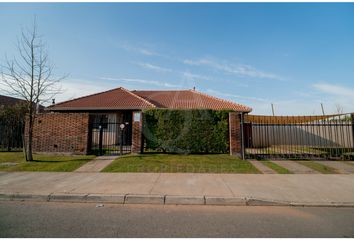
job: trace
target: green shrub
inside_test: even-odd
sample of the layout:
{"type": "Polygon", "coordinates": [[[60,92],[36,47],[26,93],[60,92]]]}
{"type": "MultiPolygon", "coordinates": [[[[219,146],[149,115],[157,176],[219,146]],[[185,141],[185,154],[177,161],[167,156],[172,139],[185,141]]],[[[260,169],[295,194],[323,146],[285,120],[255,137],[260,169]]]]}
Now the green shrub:
{"type": "Polygon", "coordinates": [[[143,116],[143,132],[145,140],[145,147],[148,149],[160,150],[164,152],[191,153],[224,153],[228,152],[229,145],[228,132],[228,115],[229,111],[224,110],[220,111],[201,109],[203,110],[179,110],[157,109],[145,110],[143,116]]]}

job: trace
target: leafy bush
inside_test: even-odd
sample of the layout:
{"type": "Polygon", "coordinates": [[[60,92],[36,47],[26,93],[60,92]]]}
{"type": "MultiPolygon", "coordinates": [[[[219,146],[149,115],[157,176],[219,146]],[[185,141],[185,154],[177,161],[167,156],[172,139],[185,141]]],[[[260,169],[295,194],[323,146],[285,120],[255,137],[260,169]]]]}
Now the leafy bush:
{"type": "Polygon", "coordinates": [[[157,109],[149,109],[144,112],[143,117],[143,132],[147,149],[160,150],[164,152],[191,153],[223,153],[228,152],[229,147],[228,130],[228,115],[229,111],[224,110],[218,111],[201,109],[203,110],[179,110],[157,109]]]}

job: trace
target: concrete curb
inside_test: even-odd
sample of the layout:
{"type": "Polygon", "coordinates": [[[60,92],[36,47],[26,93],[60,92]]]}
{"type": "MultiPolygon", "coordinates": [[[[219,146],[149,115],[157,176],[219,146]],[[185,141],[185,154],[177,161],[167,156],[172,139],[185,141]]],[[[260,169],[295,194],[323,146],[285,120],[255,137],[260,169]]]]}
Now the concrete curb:
{"type": "Polygon", "coordinates": [[[255,198],[251,197],[253,198],[247,198],[246,201],[246,205],[249,206],[291,206],[288,204],[290,204],[289,202],[285,202],[273,200],[259,199],[255,198]]]}
{"type": "Polygon", "coordinates": [[[205,196],[206,201],[205,204],[208,205],[224,205],[241,206],[245,206],[247,201],[247,199],[245,198],[227,197],[213,197],[205,196]]]}
{"type": "Polygon", "coordinates": [[[106,195],[98,194],[89,194],[86,198],[86,202],[96,202],[111,203],[124,204],[125,199],[125,195],[119,194],[106,195]]]}
{"type": "Polygon", "coordinates": [[[52,194],[48,196],[48,201],[54,201],[75,202],[79,202],[86,201],[86,196],[87,198],[88,194],[71,194],[60,193],[56,194],[52,194]]]}
{"type": "Polygon", "coordinates": [[[354,202],[287,202],[268,199],[261,199],[253,197],[247,197],[243,198],[237,197],[198,196],[161,195],[126,194],[77,194],[53,193],[48,195],[17,193],[0,193],[0,201],[25,201],[48,202],[66,202],[89,203],[102,203],[125,204],[147,204],[170,205],[208,205],[231,206],[284,206],[307,207],[354,207],[354,202]]]}
{"type": "Polygon", "coordinates": [[[165,204],[180,205],[205,205],[205,197],[203,196],[182,196],[166,195],[165,198],[165,204]]]}
{"type": "Polygon", "coordinates": [[[125,196],[125,200],[124,203],[127,204],[164,204],[165,198],[164,196],[160,195],[140,195],[128,194],[125,196]]]}

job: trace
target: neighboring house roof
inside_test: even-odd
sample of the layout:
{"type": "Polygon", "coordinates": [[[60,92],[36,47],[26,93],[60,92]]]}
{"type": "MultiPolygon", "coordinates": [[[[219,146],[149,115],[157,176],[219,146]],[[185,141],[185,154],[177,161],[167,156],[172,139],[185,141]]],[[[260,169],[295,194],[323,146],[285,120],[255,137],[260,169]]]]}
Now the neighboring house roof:
{"type": "MultiPolygon", "coordinates": [[[[1,95],[0,96],[0,107],[3,106],[13,106],[17,104],[23,104],[27,102],[25,100],[12,97],[1,95]]],[[[39,111],[43,111],[45,107],[43,105],[39,105],[39,111]]]]}
{"type": "Polygon", "coordinates": [[[140,91],[136,90],[132,91],[122,88],[117,88],[111,90],[83,97],[56,104],[47,108],[50,110],[56,111],[65,110],[91,110],[136,109],[158,108],[179,109],[211,109],[218,110],[225,109],[246,112],[250,112],[252,109],[246,106],[207,95],[194,90],[154,91],[140,91]]]}
{"type": "Polygon", "coordinates": [[[16,98],[2,95],[0,95],[0,106],[12,106],[20,103],[24,103],[25,101],[21,99],[16,98]]]}

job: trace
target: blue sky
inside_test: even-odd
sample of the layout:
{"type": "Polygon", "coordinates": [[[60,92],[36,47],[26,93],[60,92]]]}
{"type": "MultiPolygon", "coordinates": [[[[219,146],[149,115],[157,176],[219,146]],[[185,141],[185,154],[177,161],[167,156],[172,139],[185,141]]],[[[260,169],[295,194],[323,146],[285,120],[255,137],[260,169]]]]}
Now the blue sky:
{"type": "Polygon", "coordinates": [[[55,65],[57,75],[70,74],[61,84],[66,91],[56,97],[57,102],[121,86],[130,89],[190,89],[195,86],[197,90],[216,96],[250,106],[255,114],[271,114],[271,103],[274,103],[276,114],[289,115],[308,114],[321,114],[320,102],[324,103],[325,113],[332,113],[336,111],[336,104],[341,105],[345,112],[354,112],[354,3],[158,3],[62,3],[58,4],[42,3],[18,3],[14,4],[0,3],[0,61],[4,60],[4,55],[11,56],[16,54],[15,44],[22,27],[31,27],[33,16],[37,16],[39,30],[46,42],[51,60],[55,65]]]}

